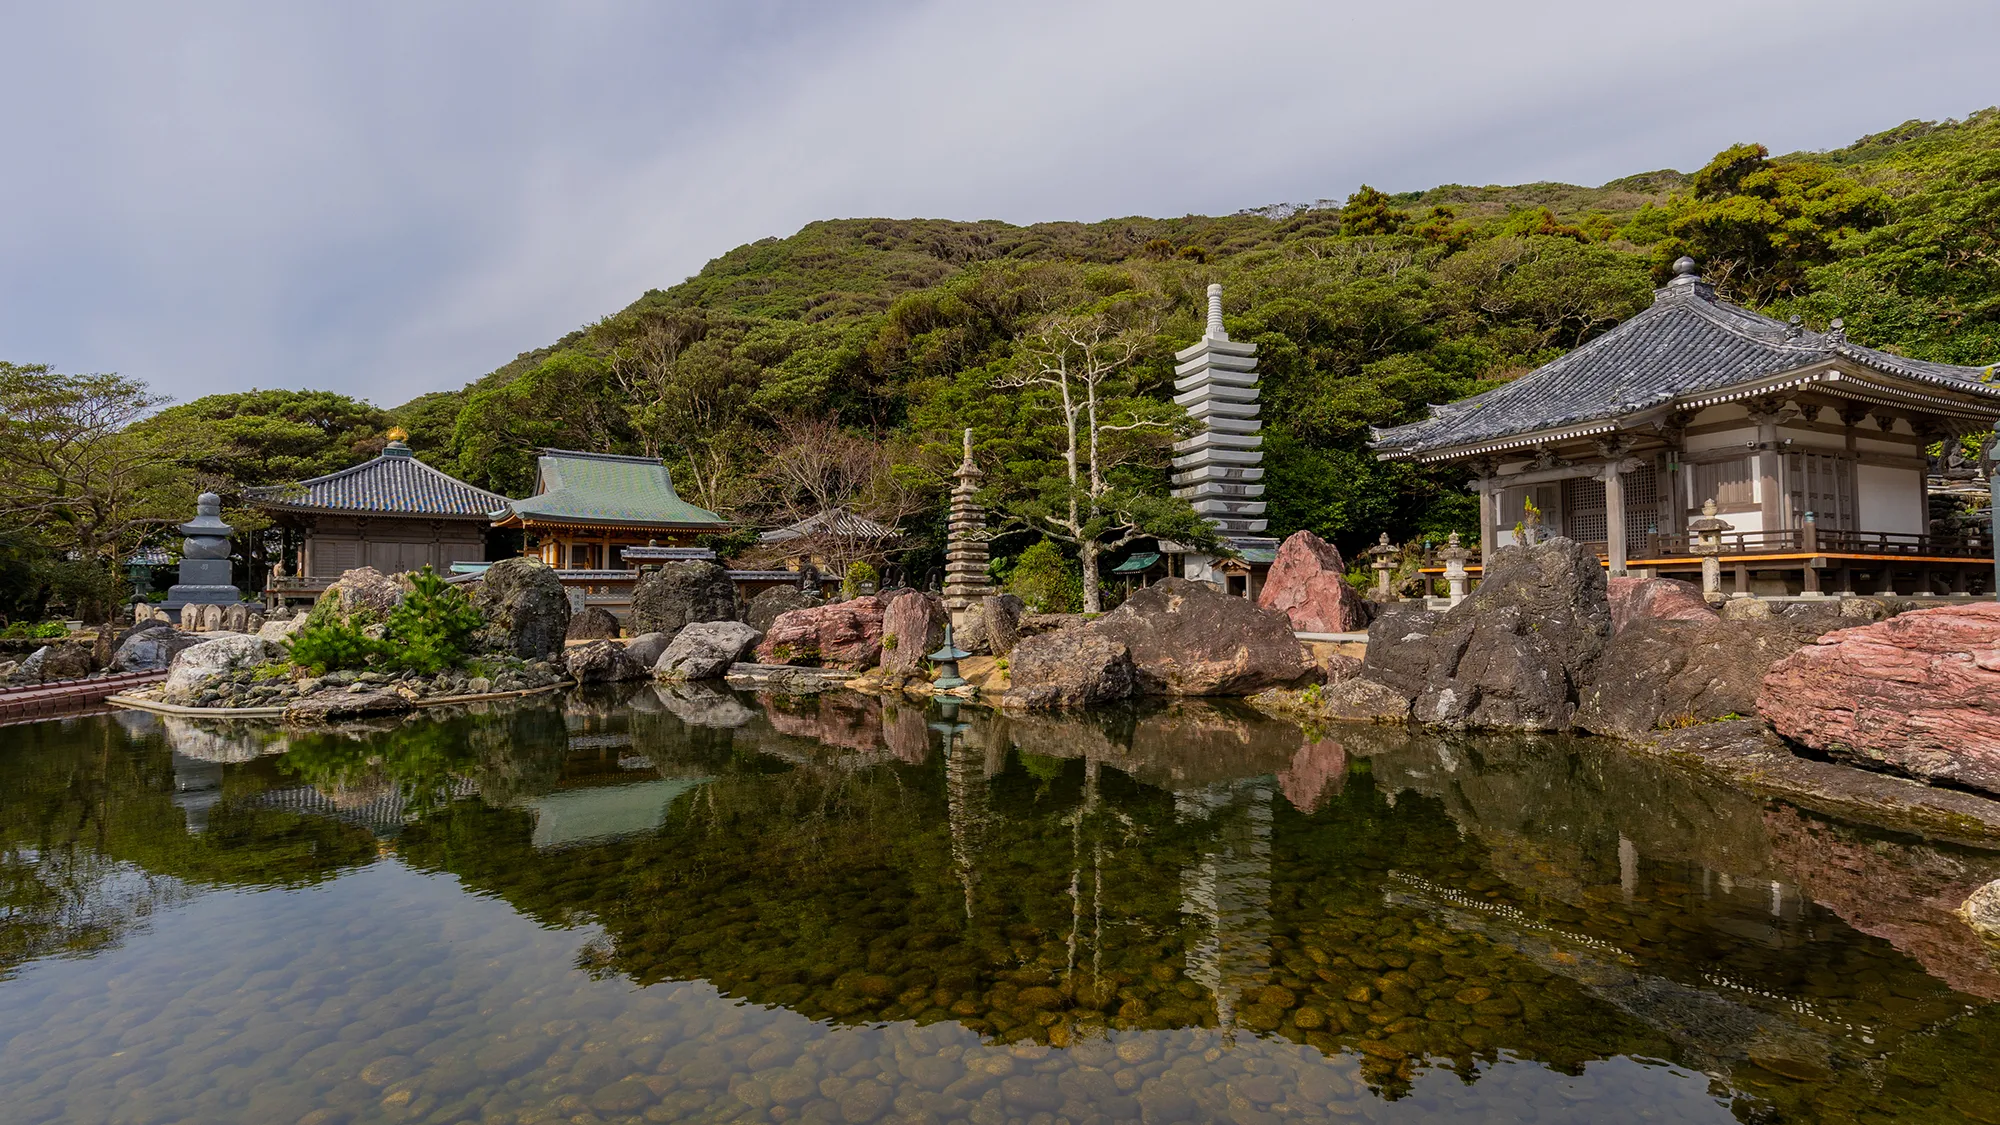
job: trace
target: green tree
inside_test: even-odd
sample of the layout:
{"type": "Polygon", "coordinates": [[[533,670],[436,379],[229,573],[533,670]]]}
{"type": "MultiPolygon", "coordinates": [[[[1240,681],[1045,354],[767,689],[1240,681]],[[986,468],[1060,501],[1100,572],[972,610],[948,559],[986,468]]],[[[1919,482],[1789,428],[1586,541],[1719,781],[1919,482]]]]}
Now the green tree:
{"type": "Polygon", "coordinates": [[[1680,202],[1667,225],[1669,236],[1657,256],[1663,264],[1685,253],[1702,263],[1707,277],[1738,298],[1758,305],[1802,291],[1808,267],[1831,260],[1841,240],[1881,224],[1889,215],[1890,199],[1883,191],[1863,185],[1823,165],[1798,161],[1771,161],[1763,145],[1743,144],[1724,150],[1692,178],[1690,198],[1680,202]]]}

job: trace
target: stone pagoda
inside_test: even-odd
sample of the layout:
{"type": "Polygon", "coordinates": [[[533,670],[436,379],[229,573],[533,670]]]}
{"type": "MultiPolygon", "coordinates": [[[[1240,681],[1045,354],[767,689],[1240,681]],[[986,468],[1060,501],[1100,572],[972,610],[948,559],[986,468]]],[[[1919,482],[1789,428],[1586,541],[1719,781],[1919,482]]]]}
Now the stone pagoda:
{"type": "Polygon", "coordinates": [[[972,456],[972,430],[968,427],[963,434],[964,457],[954,476],[957,482],[952,492],[949,513],[946,576],[943,592],[946,606],[955,618],[965,611],[978,611],[983,598],[991,592],[988,539],[984,510],[975,499],[983,474],[977,467],[972,456]]]}
{"type": "Polygon", "coordinates": [[[1197,513],[1207,516],[1235,557],[1227,571],[1218,567],[1221,557],[1163,543],[1168,553],[1179,556],[1178,572],[1185,578],[1210,582],[1239,593],[1254,594],[1257,583],[1275,557],[1278,541],[1260,534],[1266,529],[1256,350],[1255,344],[1230,341],[1222,321],[1222,286],[1213,283],[1207,287],[1207,322],[1204,337],[1176,354],[1176,401],[1205,426],[1205,431],[1175,445],[1173,494],[1189,501],[1197,513]]]}
{"type": "Polygon", "coordinates": [[[197,499],[195,518],[177,528],[184,536],[178,582],[171,587],[162,608],[176,619],[183,607],[191,604],[229,606],[242,602],[241,592],[233,583],[230,546],[233,528],[221,519],[221,496],[212,492],[203,492],[197,499]]]}

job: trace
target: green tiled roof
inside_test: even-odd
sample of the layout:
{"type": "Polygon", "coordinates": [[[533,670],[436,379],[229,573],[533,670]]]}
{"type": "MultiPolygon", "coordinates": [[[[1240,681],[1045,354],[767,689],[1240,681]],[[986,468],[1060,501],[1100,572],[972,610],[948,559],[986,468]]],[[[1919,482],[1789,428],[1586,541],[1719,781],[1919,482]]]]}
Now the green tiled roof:
{"type": "Polygon", "coordinates": [[[1161,556],[1156,552],[1142,552],[1133,555],[1120,563],[1112,569],[1112,573],[1143,573],[1158,563],[1161,556]]]}
{"type": "Polygon", "coordinates": [[[679,499],[666,468],[656,459],[549,449],[539,457],[535,496],[509,502],[509,507],[516,516],[538,522],[674,527],[693,526],[728,526],[724,517],[679,499]]]}

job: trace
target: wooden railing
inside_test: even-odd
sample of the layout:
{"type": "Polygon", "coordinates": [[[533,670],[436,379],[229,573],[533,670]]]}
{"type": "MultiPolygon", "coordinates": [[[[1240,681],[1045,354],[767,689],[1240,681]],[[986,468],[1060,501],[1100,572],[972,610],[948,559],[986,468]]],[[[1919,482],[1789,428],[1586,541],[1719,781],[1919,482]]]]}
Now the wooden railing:
{"type": "MultiPolygon", "coordinates": [[[[1981,536],[1937,536],[1921,534],[1825,529],[1809,525],[1803,528],[1772,531],[1722,533],[1720,555],[1796,554],[1800,553],[1985,559],[1993,557],[1991,543],[1981,536]]],[[[1627,557],[1633,559],[1696,556],[1691,548],[1697,537],[1688,535],[1648,534],[1628,539],[1627,557]]],[[[1586,544],[1601,554],[1608,554],[1608,544],[1602,541],[1586,544]]]]}

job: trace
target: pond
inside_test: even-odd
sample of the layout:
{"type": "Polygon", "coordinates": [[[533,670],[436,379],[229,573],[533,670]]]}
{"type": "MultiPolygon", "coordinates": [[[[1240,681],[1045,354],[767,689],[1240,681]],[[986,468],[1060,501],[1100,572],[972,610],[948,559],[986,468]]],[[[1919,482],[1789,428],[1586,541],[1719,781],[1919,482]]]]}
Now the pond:
{"type": "Polygon", "coordinates": [[[1876,833],[1706,784],[1589,741],[1435,736],[1392,728],[1309,730],[1222,703],[1163,703],[1069,718],[1022,718],[837,695],[793,700],[649,685],[314,733],[116,713],[0,728],[0,1118],[10,1122],[1174,1121],[1585,1122],[2000,1121],[2000,969],[1952,911],[1969,887],[2000,876],[2000,855],[1876,833]]]}

